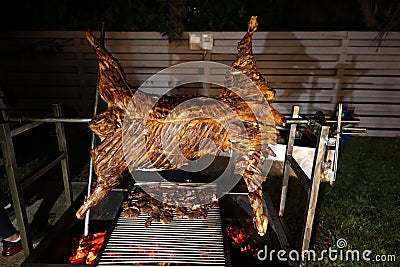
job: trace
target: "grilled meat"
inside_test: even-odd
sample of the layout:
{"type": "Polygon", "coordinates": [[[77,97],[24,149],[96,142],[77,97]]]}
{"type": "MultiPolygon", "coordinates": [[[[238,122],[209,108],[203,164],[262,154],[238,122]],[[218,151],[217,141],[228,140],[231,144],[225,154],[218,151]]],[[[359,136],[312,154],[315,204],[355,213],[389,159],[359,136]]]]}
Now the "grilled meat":
{"type": "Polygon", "coordinates": [[[209,209],[213,208],[217,202],[211,203],[213,204],[197,205],[189,208],[187,207],[181,207],[168,204],[155,199],[141,189],[136,187],[134,190],[129,193],[127,199],[122,204],[122,216],[129,218],[137,218],[141,214],[150,216],[145,220],[144,227],[149,227],[152,222],[156,222],[169,223],[173,220],[174,214],[174,210],[177,218],[186,218],[191,220],[201,218],[206,218],[209,209]]]}
{"type": "MultiPolygon", "coordinates": [[[[267,156],[274,153],[264,144],[274,144],[276,136],[275,124],[281,125],[285,123],[284,117],[267,104],[274,101],[274,92],[257,70],[256,63],[252,53],[252,36],[257,27],[256,17],[252,17],[248,25],[248,31],[238,45],[238,55],[230,70],[226,75],[226,86],[216,98],[217,101],[210,101],[206,98],[196,98],[197,105],[190,107],[184,112],[172,112],[177,105],[190,97],[163,96],[158,102],[156,96],[137,91],[129,84],[119,63],[94,37],[91,33],[87,31],[87,38],[95,50],[98,60],[100,72],[99,77],[99,94],[107,104],[107,110],[94,117],[90,123],[90,128],[100,138],[101,143],[91,151],[94,169],[98,179],[94,190],[76,214],[78,218],[83,218],[87,210],[98,203],[109,191],[120,183],[122,175],[126,168],[157,169],[178,169],[187,162],[181,157],[188,159],[196,159],[206,154],[225,152],[232,150],[241,152],[234,171],[243,175],[249,191],[249,200],[254,212],[257,231],[261,235],[265,234],[268,222],[267,217],[263,214],[262,197],[262,185],[266,177],[261,167],[267,156]],[[234,125],[228,131],[224,126],[238,116],[245,127],[234,125]],[[207,118],[192,118],[190,114],[204,112],[219,120],[207,118]],[[211,140],[217,146],[217,151],[211,151],[210,146],[201,145],[204,140],[211,140]],[[172,133],[167,136],[166,143],[162,139],[162,133],[172,133]],[[234,112],[227,113],[224,105],[229,106],[234,112]],[[229,88],[240,88],[241,91],[230,90],[229,88]],[[260,91],[265,101],[260,101],[260,91]],[[134,95],[133,109],[130,103],[134,95]],[[256,115],[263,121],[257,120],[256,115]],[[153,108],[152,103],[157,103],[153,108]]],[[[139,211],[148,214],[153,212],[152,208],[145,205],[128,212],[135,214],[139,211]]]]}

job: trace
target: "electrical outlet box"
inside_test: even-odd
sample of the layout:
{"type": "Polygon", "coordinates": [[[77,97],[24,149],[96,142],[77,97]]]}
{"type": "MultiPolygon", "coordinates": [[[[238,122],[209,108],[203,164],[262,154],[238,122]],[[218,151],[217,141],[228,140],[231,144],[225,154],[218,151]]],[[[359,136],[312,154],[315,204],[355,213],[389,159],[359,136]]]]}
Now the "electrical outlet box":
{"type": "Polygon", "coordinates": [[[210,33],[189,33],[189,49],[192,50],[212,50],[213,48],[214,34],[210,33]]]}
{"type": "Polygon", "coordinates": [[[199,33],[189,33],[189,49],[192,50],[200,50],[202,49],[201,44],[201,34],[199,33]]]}
{"type": "Polygon", "coordinates": [[[201,46],[203,50],[212,50],[213,48],[213,39],[214,35],[211,33],[202,33],[201,44],[201,46]]]}

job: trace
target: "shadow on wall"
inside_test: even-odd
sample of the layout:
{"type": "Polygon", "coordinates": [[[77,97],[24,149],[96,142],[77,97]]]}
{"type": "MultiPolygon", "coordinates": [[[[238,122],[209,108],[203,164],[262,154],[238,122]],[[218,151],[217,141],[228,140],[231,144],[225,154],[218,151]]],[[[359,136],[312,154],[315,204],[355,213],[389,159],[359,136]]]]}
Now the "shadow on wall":
{"type": "MultiPolygon", "coordinates": [[[[272,32],[267,34],[263,53],[267,55],[267,67],[272,73],[266,73],[266,78],[271,77],[274,82],[270,82],[270,86],[277,90],[276,95],[277,103],[281,103],[287,106],[299,104],[306,110],[310,111],[319,109],[318,104],[318,100],[320,93],[320,89],[327,89],[319,86],[319,74],[320,68],[319,59],[307,54],[306,48],[293,32],[278,33],[278,35],[272,32]]],[[[287,109],[290,113],[290,108],[287,109]]]]}
{"type": "Polygon", "coordinates": [[[370,71],[367,69],[363,69],[357,68],[357,56],[353,55],[345,57],[344,63],[337,63],[337,70],[341,69],[343,74],[339,77],[339,87],[336,91],[336,95],[334,100],[336,105],[340,102],[351,104],[357,103],[357,99],[353,95],[356,84],[360,77],[362,77],[370,71]]]}
{"type": "MultiPolygon", "coordinates": [[[[334,47],[334,41],[320,46],[317,44],[304,45],[301,39],[298,39],[295,33],[289,32],[284,32],[276,33],[272,32],[267,35],[264,47],[262,52],[265,56],[265,60],[264,65],[267,70],[263,71],[267,79],[271,80],[270,86],[277,90],[276,105],[282,105],[283,112],[290,113],[291,106],[296,105],[301,105],[302,113],[311,114],[317,111],[322,111],[329,115],[334,115],[338,103],[344,101],[351,104],[354,101],[352,87],[356,83],[357,79],[369,70],[364,70],[356,69],[356,56],[347,57],[342,57],[337,51],[338,46],[334,47]],[[313,48],[319,48],[311,55],[307,50],[313,50],[313,48]],[[336,48],[330,51],[332,47],[336,48]],[[352,70],[347,73],[346,70],[352,70]]],[[[314,41],[310,39],[306,41],[314,41]]],[[[339,45],[343,45],[342,41],[339,45]]]]}

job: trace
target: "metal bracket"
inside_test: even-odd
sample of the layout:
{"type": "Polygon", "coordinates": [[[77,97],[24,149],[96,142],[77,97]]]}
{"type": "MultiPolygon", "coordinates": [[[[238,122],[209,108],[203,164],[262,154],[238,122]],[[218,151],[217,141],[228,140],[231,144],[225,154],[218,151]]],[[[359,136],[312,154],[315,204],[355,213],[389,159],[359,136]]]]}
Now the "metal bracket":
{"type": "MultiPolygon", "coordinates": [[[[338,109],[337,119],[326,119],[322,112],[317,112],[314,118],[302,118],[299,116],[300,106],[294,106],[292,112],[292,117],[286,121],[290,126],[290,131],[284,164],[284,168],[282,186],[279,216],[284,216],[284,212],[287,194],[288,183],[290,168],[294,171],[300,181],[308,194],[307,199],[305,220],[303,226],[300,256],[309,249],[309,247],[314,219],[322,174],[325,174],[329,179],[331,183],[335,182],[337,169],[340,139],[340,134],[364,134],[366,129],[343,126],[347,124],[357,124],[361,121],[357,119],[351,119],[343,118],[343,105],[339,102],[338,109]],[[311,176],[309,177],[292,156],[294,142],[298,125],[305,125],[317,138],[311,176]]],[[[306,266],[306,262],[301,260],[298,266],[306,266]]]]}

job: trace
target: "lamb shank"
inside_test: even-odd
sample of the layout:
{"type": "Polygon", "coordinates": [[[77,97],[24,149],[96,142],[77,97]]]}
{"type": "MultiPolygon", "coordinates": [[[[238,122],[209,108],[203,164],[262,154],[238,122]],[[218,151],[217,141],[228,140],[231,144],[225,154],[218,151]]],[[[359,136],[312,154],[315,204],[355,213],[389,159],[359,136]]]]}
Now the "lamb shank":
{"type": "Polygon", "coordinates": [[[219,95],[213,98],[216,101],[209,101],[209,98],[193,96],[158,96],[139,91],[130,85],[119,62],[98,41],[89,30],[86,35],[89,42],[96,52],[100,71],[98,91],[101,97],[107,104],[107,109],[93,118],[88,126],[100,138],[101,143],[91,151],[92,160],[97,179],[96,187],[75,215],[79,218],[83,218],[87,210],[95,205],[112,189],[120,184],[125,169],[176,170],[186,164],[188,160],[196,159],[209,153],[217,155],[221,152],[239,151],[235,166],[235,172],[241,174],[248,188],[248,198],[254,214],[254,220],[257,231],[261,236],[266,233],[269,218],[263,213],[262,196],[262,183],[267,179],[262,167],[267,156],[274,153],[268,146],[275,143],[277,133],[275,125],[285,125],[285,118],[268,104],[274,101],[275,92],[268,85],[266,81],[257,70],[256,62],[252,53],[252,36],[257,27],[257,17],[253,16],[249,21],[247,33],[238,44],[238,56],[225,76],[225,86],[219,95]],[[182,102],[195,98],[197,105],[188,107],[182,112],[173,112],[182,102]],[[226,127],[236,116],[244,127],[234,124],[226,127]],[[191,114],[202,114],[202,112],[213,115],[208,117],[191,116],[191,114]],[[204,139],[213,142],[214,146],[203,145],[204,139]],[[223,106],[228,106],[233,112],[227,113],[223,106]]]}

